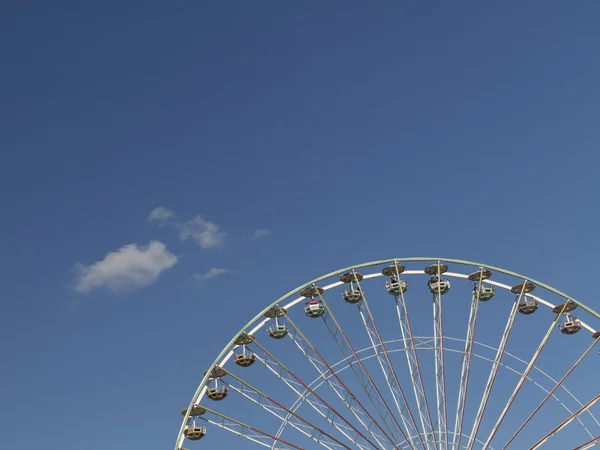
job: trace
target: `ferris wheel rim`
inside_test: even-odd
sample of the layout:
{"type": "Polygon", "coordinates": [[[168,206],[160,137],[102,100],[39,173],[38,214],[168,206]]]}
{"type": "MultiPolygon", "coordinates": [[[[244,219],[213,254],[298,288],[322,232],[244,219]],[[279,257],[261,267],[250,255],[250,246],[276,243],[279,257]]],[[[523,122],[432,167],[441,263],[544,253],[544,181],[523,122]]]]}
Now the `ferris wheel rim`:
{"type": "MultiPolygon", "coordinates": [[[[600,319],[600,314],[573,297],[547,284],[525,275],[498,267],[478,262],[451,258],[433,257],[405,257],[403,258],[393,258],[373,261],[357,264],[322,275],[301,285],[275,300],[242,327],[222,350],[209,367],[198,386],[184,415],[180,428],[174,450],[180,450],[185,437],[184,433],[186,425],[191,417],[190,412],[201,396],[202,392],[210,378],[210,373],[232,350],[239,336],[244,333],[271,309],[306,288],[341,274],[358,269],[392,263],[395,264],[405,262],[429,262],[434,261],[438,264],[442,262],[491,270],[505,275],[524,280],[523,283],[531,283],[547,291],[574,303],[597,319],[600,319]]],[[[458,276],[462,278],[469,278],[463,274],[453,273],[444,273],[448,276],[458,276]]],[[[326,290],[344,283],[336,282],[322,288],[326,290]]],[[[593,334],[593,329],[582,321],[582,325],[593,334]]],[[[285,307],[294,306],[302,300],[298,299],[285,307]]],[[[544,300],[539,297],[528,293],[527,295],[539,300],[544,300]]],[[[373,274],[364,278],[383,276],[381,274],[373,274]]],[[[263,327],[264,322],[254,328],[257,330],[263,327]]],[[[549,307],[553,305],[545,301],[541,303],[549,307]]],[[[488,283],[498,285],[492,280],[484,280],[488,283]]],[[[424,269],[411,274],[425,273],[424,269]]],[[[506,285],[500,287],[506,288],[506,285]]]]}

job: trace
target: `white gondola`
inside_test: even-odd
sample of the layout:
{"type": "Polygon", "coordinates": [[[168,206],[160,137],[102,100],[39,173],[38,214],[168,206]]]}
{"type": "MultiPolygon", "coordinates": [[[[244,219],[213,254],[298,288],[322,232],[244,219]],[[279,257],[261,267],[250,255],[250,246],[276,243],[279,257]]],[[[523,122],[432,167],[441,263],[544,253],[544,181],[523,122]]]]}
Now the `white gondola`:
{"type": "Polygon", "coordinates": [[[184,432],[186,438],[190,440],[195,441],[202,439],[206,434],[207,430],[205,426],[194,426],[190,427],[187,427],[184,432]]]}
{"type": "Polygon", "coordinates": [[[225,385],[219,386],[215,379],[215,385],[207,390],[207,397],[212,400],[217,401],[223,400],[228,394],[228,387],[225,385]]]}
{"type": "Polygon", "coordinates": [[[560,330],[563,334],[572,335],[581,330],[581,325],[580,321],[569,314],[565,314],[565,321],[558,325],[560,330]]]}
{"type": "Polygon", "coordinates": [[[245,350],[241,353],[237,354],[235,357],[235,362],[238,366],[243,367],[248,367],[252,365],[256,360],[256,356],[255,354],[244,349],[245,350]]]}
{"type": "Polygon", "coordinates": [[[275,339],[282,339],[288,334],[289,330],[288,326],[284,324],[277,324],[274,326],[272,326],[267,329],[267,332],[269,336],[275,339]]]}
{"type": "Polygon", "coordinates": [[[438,280],[428,283],[428,284],[430,292],[434,294],[438,294],[439,293],[443,295],[443,294],[447,293],[450,289],[450,281],[448,280],[438,280]]]}
{"type": "Polygon", "coordinates": [[[352,304],[356,304],[362,300],[362,294],[360,290],[352,287],[350,287],[342,292],[342,296],[345,301],[352,304]]]}
{"type": "Polygon", "coordinates": [[[528,296],[524,296],[524,299],[519,303],[518,307],[518,311],[523,314],[528,315],[534,313],[538,308],[538,302],[534,299],[528,296]]]}
{"type": "Polygon", "coordinates": [[[387,292],[391,295],[397,296],[401,294],[402,293],[406,292],[407,288],[407,281],[405,280],[401,280],[399,281],[387,281],[386,284],[386,288],[387,292]]]}
{"type": "Polygon", "coordinates": [[[473,291],[473,295],[477,297],[478,294],[480,296],[478,297],[480,301],[487,301],[491,300],[494,296],[495,294],[495,290],[493,286],[490,286],[482,285],[480,289],[478,290],[476,286],[473,291]]]}
{"type": "Polygon", "coordinates": [[[325,311],[325,307],[322,301],[318,300],[312,300],[305,303],[305,309],[304,307],[305,314],[309,317],[313,318],[317,318],[323,315],[325,311]]]}

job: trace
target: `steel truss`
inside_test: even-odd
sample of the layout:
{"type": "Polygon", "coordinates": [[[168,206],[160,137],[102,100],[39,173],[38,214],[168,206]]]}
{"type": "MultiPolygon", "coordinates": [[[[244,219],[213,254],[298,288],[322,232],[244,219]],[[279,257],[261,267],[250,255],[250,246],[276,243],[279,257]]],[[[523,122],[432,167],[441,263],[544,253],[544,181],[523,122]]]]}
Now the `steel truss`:
{"type": "Polygon", "coordinates": [[[415,339],[413,334],[403,289],[401,287],[400,273],[395,262],[396,272],[396,278],[400,287],[400,295],[394,295],[395,303],[399,326],[406,350],[405,353],[410,377],[412,384],[418,413],[427,449],[431,448],[430,443],[432,442],[437,450],[438,447],[432,419],[422,378],[418,356],[415,343],[415,339]]]}
{"type": "Polygon", "coordinates": [[[274,450],[305,450],[300,447],[281,439],[271,435],[261,430],[205,407],[206,413],[216,416],[219,420],[214,420],[203,416],[198,417],[202,420],[226,430],[265,447],[268,447],[274,450]]]}
{"type": "Polygon", "coordinates": [[[600,435],[596,437],[591,439],[573,449],[574,450],[586,450],[590,448],[599,444],[600,444],[600,435]]]}
{"type": "MultiPolygon", "coordinates": [[[[308,385],[307,391],[303,392],[293,406],[288,410],[295,411],[304,402],[310,400],[310,392],[314,392],[329,379],[335,379],[335,375],[349,367],[349,360],[352,358],[345,358],[329,367],[326,372],[322,374],[308,385]],[[337,367],[342,364],[346,364],[341,367],[337,367]]],[[[593,403],[585,405],[579,402],[582,406],[579,410],[573,413],[554,393],[560,386],[570,371],[558,383],[545,373],[536,367],[535,369],[547,378],[555,383],[554,388],[549,391],[537,382],[528,377],[536,386],[544,391],[548,394],[547,398],[554,397],[560,404],[571,416],[567,419],[569,423],[574,420],[578,420],[588,433],[592,436],[581,421],[579,416],[585,412],[590,413],[589,409],[593,403]]],[[[268,434],[257,430],[220,414],[216,413],[220,417],[225,417],[228,419],[233,420],[234,424],[238,424],[237,428],[228,427],[228,430],[247,437],[237,431],[242,425],[258,432],[261,437],[260,442],[254,440],[262,445],[270,447],[281,440],[280,435],[274,436],[268,434]],[[264,444],[264,441],[271,439],[272,444],[264,444]]],[[[415,341],[419,350],[434,350],[433,339],[420,337],[415,337],[415,341]]],[[[600,438],[595,438],[581,445],[581,449],[589,448],[590,444],[595,445],[600,438]]],[[[479,355],[473,352],[473,356],[480,358],[493,364],[497,360],[479,355]]],[[[558,427],[546,436],[549,439],[553,435],[557,433],[568,424],[564,422],[564,426],[558,427]]],[[[522,373],[501,362],[500,365],[513,372],[518,375],[522,376],[522,373]]],[[[377,356],[374,352],[365,356],[361,355],[360,360],[366,360],[377,356]]],[[[408,351],[405,344],[404,348],[394,349],[390,352],[408,351]]],[[[527,363],[507,352],[504,353],[522,363],[527,363]]],[[[461,353],[461,351],[447,347],[446,351],[461,353]]],[[[405,443],[397,448],[401,449],[409,449],[408,444],[405,443]]],[[[358,351],[359,355],[368,350],[372,351],[372,347],[367,348],[358,351]]],[[[400,339],[387,342],[386,344],[403,341],[406,344],[406,341],[400,339]]],[[[286,449],[291,447],[279,446],[274,446],[275,449],[286,449]]],[[[577,400],[567,389],[563,387],[567,394],[577,400]]],[[[212,424],[218,425],[224,428],[221,424],[211,421],[212,424]]],[[[492,347],[474,342],[480,345],[492,349],[492,347]]],[[[475,439],[476,443],[483,444],[479,439],[475,439]]],[[[462,341],[464,340],[452,338],[453,341],[462,341]]],[[[581,358],[590,351],[590,347],[581,358]]],[[[282,441],[287,445],[294,445],[282,441]]],[[[467,448],[466,445],[459,448],[467,448]]],[[[598,422],[592,415],[597,424],[598,422]]],[[[464,437],[469,437],[465,434],[464,437]]],[[[207,418],[201,417],[205,420],[207,418]]]]}
{"type": "MultiPolygon", "coordinates": [[[[311,406],[315,411],[329,422],[358,448],[363,449],[377,448],[379,447],[367,438],[346,419],[318,394],[296,376],[292,371],[282,364],[279,360],[255,340],[255,344],[265,353],[263,357],[257,355],[257,359],[262,363],[276,376],[280,379],[294,392],[311,406]]],[[[288,422],[292,419],[295,410],[293,406],[282,420],[282,424],[276,436],[279,437],[288,422]]],[[[340,398],[352,412],[352,407],[347,404],[346,397],[340,395],[340,398]]],[[[344,388],[338,385],[339,389],[341,390],[344,388]]],[[[371,420],[370,425],[374,425],[371,420]]]]}
{"type": "Polygon", "coordinates": [[[361,318],[368,336],[393,399],[405,429],[409,435],[409,440],[411,448],[415,445],[414,438],[418,439],[422,447],[425,447],[421,434],[416,423],[405,395],[400,385],[399,380],[377,327],[366,298],[365,293],[360,284],[355,272],[353,270],[353,274],[358,288],[361,293],[362,299],[357,305],[361,318]],[[409,417],[405,416],[407,412],[409,417]]]}
{"type": "Polygon", "coordinates": [[[480,427],[481,423],[497,373],[501,363],[517,312],[519,303],[525,292],[525,287],[527,284],[527,280],[524,280],[520,294],[516,297],[511,310],[494,360],[484,391],[476,416],[467,446],[468,450],[472,450],[476,438],[480,427]]]}
{"type": "Polygon", "coordinates": [[[596,403],[600,400],[600,394],[593,398],[579,409],[567,418],[532,446],[529,450],[536,450],[548,441],[551,437],[555,435],[583,413],[588,410],[596,403]]]}
{"type": "MultiPolygon", "coordinates": [[[[574,414],[571,410],[555,393],[561,386],[565,393],[580,405],[583,405],[562,383],[571,370],[558,382],[536,366],[533,368],[544,377],[555,384],[553,390],[548,390],[537,381],[528,376],[527,379],[531,382],[538,388],[547,393],[547,399],[553,397],[563,409],[569,414],[574,414]]],[[[414,341],[418,350],[434,350],[434,342],[433,338],[420,337],[414,337],[414,341]]],[[[351,367],[351,361],[354,357],[347,357],[334,364],[330,369],[336,374],[341,372],[351,367]]],[[[325,383],[327,378],[332,376],[331,372],[322,374],[308,385],[314,390],[318,389],[321,385],[325,383]]],[[[389,349],[389,353],[404,352],[410,351],[407,345],[407,340],[403,339],[398,339],[385,342],[389,344],[404,342],[404,348],[389,349]]],[[[362,355],[365,351],[373,350],[371,346],[358,351],[361,360],[365,361],[376,357],[376,352],[366,355],[362,355]]],[[[519,376],[524,373],[500,361],[499,365],[519,376]]],[[[489,358],[478,354],[473,351],[473,356],[488,362],[493,365],[496,359],[489,358]]],[[[518,362],[523,364],[527,364],[527,362],[508,352],[503,353],[518,362]]],[[[304,399],[301,397],[296,401],[291,409],[294,410],[300,407],[304,399]]],[[[589,435],[593,436],[578,416],[574,417],[589,435]]],[[[499,350],[491,346],[474,341],[473,343],[485,348],[492,350],[499,350]]],[[[454,353],[464,353],[459,349],[447,348],[444,350],[454,353]]],[[[599,427],[600,423],[592,413],[588,410],[587,412],[599,427]]],[[[591,349],[595,343],[579,358],[578,364],[591,349]]],[[[466,340],[449,337],[450,341],[463,342],[466,340]]],[[[475,438],[475,442],[484,445],[483,441],[475,438]]],[[[398,448],[408,448],[405,444],[398,448]]],[[[463,433],[463,437],[467,438],[470,436],[463,433]]],[[[467,448],[466,444],[460,448],[467,448]]],[[[448,434],[454,434],[452,431],[448,434]]]]}
{"type": "Polygon", "coordinates": [[[327,313],[322,316],[324,322],[331,335],[346,358],[350,358],[351,362],[350,365],[357,379],[379,415],[386,426],[386,428],[394,438],[394,445],[395,447],[404,442],[408,442],[411,449],[415,449],[413,445],[404,429],[400,425],[397,420],[376,384],[373,380],[348,339],[339,324],[321,293],[320,298],[324,303],[327,313]],[[403,441],[396,436],[395,429],[399,431],[402,436],[403,441]],[[393,425],[390,424],[390,418],[393,423],[393,425]]]}
{"type": "Polygon", "coordinates": [[[232,374],[228,374],[241,384],[238,386],[228,382],[229,387],[236,392],[281,420],[285,420],[285,413],[289,413],[289,418],[286,419],[288,424],[298,431],[327,449],[332,450],[336,450],[343,449],[352,450],[352,448],[344,444],[309,421],[296,413],[291,411],[278,402],[241,379],[232,374]]]}
{"type": "Polygon", "coordinates": [[[472,298],[465,342],[464,353],[462,362],[456,413],[454,431],[453,435],[452,446],[455,450],[460,448],[463,435],[462,433],[470,372],[471,364],[473,353],[473,346],[475,335],[476,324],[479,307],[481,291],[483,279],[483,272],[484,268],[482,266],[479,273],[479,281],[477,291],[473,293],[472,298]]]}
{"type": "MultiPolygon", "coordinates": [[[[371,415],[326,361],[291,319],[288,316],[288,321],[295,331],[294,333],[290,333],[289,336],[299,349],[332,389],[341,400],[373,438],[383,449],[394,448],[398,445],[371,415]],[[376,433],[377,428],[381,434],[376,433]]],[[[283,430],[283,426],[278,433],[278,436],[283,430]]]]}
{"type": "MultiPolygon", "coordinates": [[[[506,449],[526,426],[547,401],[549,399],[554,396],[555,392],[562,386],[564,382],[567,378],[583,360],[588,354],[596,345],[600,339],[600,337],[593,342],[572,366],[558,382],[556,382],[554,387],[548,392],[546,396],[528,417],[521,426],[511,437],[504,446],[502,450],[506,449]]],[[[590,441],[589,441],[582,445],[587,445],[590,441]]]]}
{"type": "Polygon", "coordinates": [[[441,276],[440,264],[438,260],[437,265],[438,289],[433,295],[433,314],[434,346],[434,358],[436,389],[436,398],[438,433],[438,441],[444,445],[444,449],[448,450],[448,433],[447,414],[446,391],[445,375],[444,350],[443,316],[442,311],[441,276]]]}
{"type": "Polygon", "coordinates": [[[563,312],[565,310],[567,303],[565,302],[560,314],[557,314],[552,322],[534,354],[520,378],[517,384],[505,406],[497,420],[483,446],[482,450],[486,450],[496,433],[499,427],[502,422],[529,374],[542,351],[563,312]]]}

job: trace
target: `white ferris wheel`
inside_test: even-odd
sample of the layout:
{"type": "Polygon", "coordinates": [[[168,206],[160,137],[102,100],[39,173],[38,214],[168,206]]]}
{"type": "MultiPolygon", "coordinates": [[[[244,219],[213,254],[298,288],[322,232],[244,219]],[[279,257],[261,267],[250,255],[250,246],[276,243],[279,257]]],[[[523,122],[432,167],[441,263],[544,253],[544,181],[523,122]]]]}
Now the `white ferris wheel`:
{"type": "MultiPolygon", "coordinates": [[[[547,285],[517,273],[469,261],[418,257],[374,261],[335,271],[300,286],[262,309],[223,349],[206,371],[183,416],[174,450],[195,449],[301,449],[422,450],[587,449],[600,445],[600,423],[596,417],[600,391],[597,375],[600,360],[594,348],[600,338],[597,312],[575,299],[547,285]]],[[[206,356],[196,351],[190,354],[191,366],[206,356]]]]}

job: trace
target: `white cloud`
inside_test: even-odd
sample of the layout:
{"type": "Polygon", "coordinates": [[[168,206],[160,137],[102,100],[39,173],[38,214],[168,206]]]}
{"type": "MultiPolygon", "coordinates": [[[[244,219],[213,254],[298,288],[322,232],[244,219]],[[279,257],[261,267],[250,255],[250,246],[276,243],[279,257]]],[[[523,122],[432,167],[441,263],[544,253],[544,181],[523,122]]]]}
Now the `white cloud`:
{"type": "Polygon", "coordinates": [[[256,229],[250,237],[252,239],[256,239],[258,238],[267,236],[271,234],[271,231],[268,229],[256,229]]]}
{"type": "Polygon", "coordinates": [[[74,288],[77,292],[86,293],[96,288],[104,288],[114,291],[127,291],[147,286],[155,282],[162,272],[171,268],[178,262],[178,258],[170,252],[162,242],[152,240],[147,247],[139,247],[135,244],[125,245],[116,251],[108,253],[105,258],[90,265],[77,263],[75,267],[77,274],[74,288]]]}
{"type": "Polygon", "coordinates": [[[160,206],[151,211],[151,212],[147,219],[150,222],[158,221],[160,227],[165,222],[175,217],[172,211],[165,207],[160,206]]]}
{"type": "Polygon", "coordinates": [[[219,225],[204,219],[200,214],[191,220],[183,222],[176,221],[174,213],[164,206],[159,206],[152,211],[147,219],[150,222],[158,221],[160,226],[167,222],[179,231],[179,236],[182,241],[190,239],[194,240],[201,247],[205,249],[222,245],[227,234],[221,231],[219,225]]]}
{"type": "Polygon", "coordinates": [[[198,279],[199,280],[204,281],[220,276],[233,272],[231,270],[222,268],[211,268],[206,272],[202,274],[194,274],[194,278],[198,279]]]}
{"type": "Polygon", "coordinates": [[[220,226],[205,219],[199,215],[192,220],[179,224],[180,238],[183,242],[188,239],[193,239],[203,248],[209,248],[222,245],[227,233],[225,233],[220,231],[220,226]]]}

